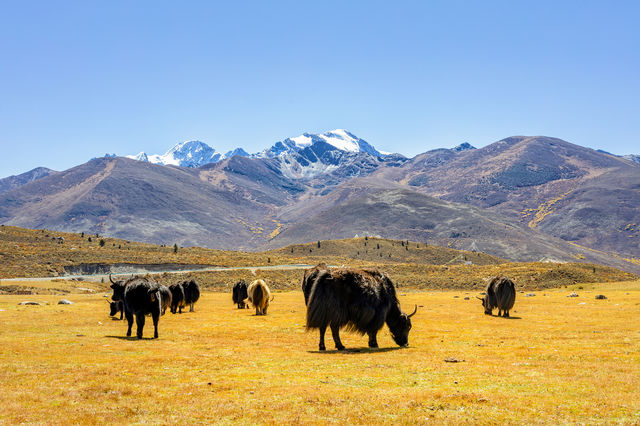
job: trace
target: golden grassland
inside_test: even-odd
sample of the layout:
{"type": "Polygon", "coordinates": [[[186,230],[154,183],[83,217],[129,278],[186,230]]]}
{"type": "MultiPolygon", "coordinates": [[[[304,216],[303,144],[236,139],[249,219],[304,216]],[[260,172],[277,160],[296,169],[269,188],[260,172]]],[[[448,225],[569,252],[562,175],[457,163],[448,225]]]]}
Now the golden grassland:
{"type": "MultiPolygon", "coordinates": [[[[62,296],[36,295],[27,298],[50,303],[45,306],[17,306],[26,296],[0,295],[0,423],[193,423],[305,423],[412,424],[433,421],[440,423],[640,423],[640,323],[636,320],[640,303],[640,281],[603,284],[597,282],[537,292],[534,298],[518,292],[512,319],[485,316],[472,291],[400,291],[399,298],[406,311],[418,303],[408,348],[397,348],[385,327],[379,334],[380,350],[368,350],[366,337],[342,332],[342,340],[350,351],[317,353],[317,332],[304,332],[305,306],[300,291],[277,292],[268,315],[256,317],[252,310],[236,310],[228,293],[204,292],[193,313],[161,316],[158,340],[146,339],[152,335],[152,324],[148,318],[143,341],[125,338],[126,322],[109,318],[104,294],[67,294],[73,305],[55,305],[62,296]],[[597,293],[606,294],[608,300],[595,300],[597,293]],[[565,297],[574,290],[580,297],[565,297]],[[451,357],[463,362],[444,362],[451,357]]],[[[327,348],[334,346],[328,335],[327,348]]]]}

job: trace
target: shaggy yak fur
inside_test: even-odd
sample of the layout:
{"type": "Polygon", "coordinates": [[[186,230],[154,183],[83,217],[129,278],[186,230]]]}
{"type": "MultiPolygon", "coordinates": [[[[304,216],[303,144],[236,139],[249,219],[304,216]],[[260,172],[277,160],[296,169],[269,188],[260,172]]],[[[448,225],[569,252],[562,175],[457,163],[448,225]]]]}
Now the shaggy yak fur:
{"type": "Polygon", "coordinates": [[[324,339],[327,326],[331,328],[336,349],[341,350],[345,349],[340,339],[339,332],[340,328],[345,327],[349,330],[368,335],[370,348],[378,348],[377,334],[386,321],[393,339],[400,346],[408,346],[408,335],[411,328],[411,317],[417,312],[417,305],[411,314],[402,313],[396,294],[394,284],[386,275],[377,270],[329,269],[324,263],[305,271],[302,285],[307,305],[307,329],[318,329],[320,334],[319,350],[326,350],[324,339]]]}
{"type": "Polygon", "coordinates": [[[121,301],[114,302],[113,300],[112,302],[106,301],[109,303],[110,307],[110,316],[116,316],[119,311],[120,314],[120,318],[118,319],[122,320],[123,319],[124,309],[124,303],[121,301]]]}
{"type": "Polygon", "coordinates": [[[131,331],[135,315],[137,328],[137,336],[140,340],[143,335],[143,330],[145,322],[145,315],[150,314],[152,317],[154,325],[154,338],[158,338],[158,323],[162,305],[160,287],[158,283],[150,279],[143,277],[134,277],[127,280],[119,281],[113,281],[110,276],[111,286],[113,290],[112,300],[116,302],[121,300],[124,304],[124,311],[128,324],[127,336],[131,336],[131,331]]]}
{"type": "Polygon", "coordinates": [[[200,291],[198,283],[193,279],[189,281],[184,281],[182,284],[184,291],[184,301],[185,305],[189,305],[190,307],[189,311],[194,313],[194,305],[199,299],[200,295],[200,291]]]}
{"type": "Polygon", "coordinates": [[[264,281],[259,279],[252,282],[247,289],[249,302],[255,307],[256,311],[256,315],[266,315],[269,306],[270,300],[270,291],[268,287],[264,281]]]}
{"type": "Polygon", "coordinates": [[[243,280],[238,282],[233,286],[232,297],[233,303],[236,304],[238,309],[244,309],[247,307],[245,301],[248,297],[247,287],[247,283],[243,280]]]}
{"type": "Polygon", "coordinates": [[[161,303],[161,314],[164,315],[166,311],[166,309],[170,307],[172,299],[172,295],[168,287],[164,285],[160,285],[161,303]]]}
{"type": "Polygon", "coordinates": [[[182,308],[186,306],[185,302],[185,298],[184,289],[181,283],[176,283],[178,284],[173,284],[169,286],[169,290],[172,296],[170,306],[170,310],[173,315],[177,312],[182,313],[182,308]]]}
{"type": "Polygon", "coordinates": [[[486,315],[492,315],[493,309],[498,308],[498,316],[509,317],[509,312],[515,303],[516,293],[515,286],[512,280],[506,277],[493,277],[487,286],[485,296],[482,298],[477,298],[481,300],[486,315]]]}

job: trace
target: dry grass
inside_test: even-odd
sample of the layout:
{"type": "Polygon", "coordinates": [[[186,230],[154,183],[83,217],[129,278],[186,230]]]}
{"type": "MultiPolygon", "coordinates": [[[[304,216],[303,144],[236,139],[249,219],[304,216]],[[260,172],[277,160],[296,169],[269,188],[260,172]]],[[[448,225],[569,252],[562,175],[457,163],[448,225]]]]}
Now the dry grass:
{"type": "MultiPolygon", "coordinates": [[[[177,422],[216,423],[424,423],[431,420],[441,423],[640,423],[640,397],[637,392],[640,375],[640,325],[636,319],[640,300],[640,281],[609,284],[590,284],[541,292],[530,298],[519,292],[512,320],[485,316],[477,300],[464,300],[465,291],[401,292],[400,299],[404,307],[421,304],[411,332],[409,349],[396,348],[385,326],[379,338],[382,350],[368,351],[365,337],[343,333],[344,344],[358,351],[317,353],[317,334],[304,332],[305,309],[301,292],[278,292],[267,316],[255,317],[250,310],[235,310],[228,293],[205,292],[194,313],[161,317],[159,340],[124,340],[125,323],[108,317],[103,295],[66,295],[75,305],[53,305],[61,297],[45,295],[27,297],[52,303],[46,306],[16,306],[25,296],[0,295],[0,423],[170,423],[177,422]],[[447,356],[465,360],[459,363],[445,363],[447,356]],[[596,293],[605,293],[609,300],[594,300],[596,293]],[[577,298],[565,297],[573,289],[581,295],[577,298]]],[[[152,335],[148,324],[144,336],[152,335]]]]}

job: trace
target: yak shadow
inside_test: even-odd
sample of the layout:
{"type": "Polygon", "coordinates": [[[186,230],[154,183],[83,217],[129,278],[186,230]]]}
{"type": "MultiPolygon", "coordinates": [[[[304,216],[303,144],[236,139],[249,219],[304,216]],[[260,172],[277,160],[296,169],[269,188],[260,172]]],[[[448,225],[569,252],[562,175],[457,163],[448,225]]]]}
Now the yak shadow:
{"type": "Polygon", "coordinates": [[[104,337],[122,340],[127,340],[131,341],[136,340],[158,340],[158,339],[151,337],[144,337],[144,335],[142,339],[138,339],[136,336],[132,336],[126,337],[128,336],[121,336],[107,335],[104,337]]]}
{"type": "Polygon", "coordinates": [[[396,347],[376,348],[363,347],[359,348],[348,348],[340,351],[336,349],[322,351],[318,350],[311,350],[307,351],[308,353],[323,354],[337,354],[341,353],[352,354],[380,353],[388,352],[405,349],[407,348],[403,347],[396,347]]]}
{"type": "Polygon", "coordinates": [[[111,320],[114,321],[123,321],[124,319],[123,317],[122,319],[115,317],[111,317],[111,320]]]}
{"type": "Polygon", "coordinates": [[[514,316],[504,317],[492,314],[491,316],[496,318],[500,318],[508,320],[519,320],[523,318],[516,316],[514,316]]]}

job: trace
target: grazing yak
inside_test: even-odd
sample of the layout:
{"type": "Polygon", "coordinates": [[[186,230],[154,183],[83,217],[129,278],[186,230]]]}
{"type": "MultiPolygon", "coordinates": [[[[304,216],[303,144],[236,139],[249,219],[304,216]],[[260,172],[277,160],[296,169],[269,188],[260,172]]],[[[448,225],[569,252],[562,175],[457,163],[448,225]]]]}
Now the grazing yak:
{"type": "Polygon", "coordinates": [[[247,289],[249,302],[255,307],[256,311],[256,315],[266,315],[269,306],[270,300],[270,291],[268,287],[264,281],[259,279],[252,282],[247,289]]]}
{"type": "Polygon", "coordinates": [[[384,274],[377,270],[329,269],[324,263],[305,271],[302,285],[307,305],[307,329],[318,329],[320,334],[319,350],[326,350],[324,339],[327,326],[331,328],[336,349],[341,350],[345,349],[340,339],[339,332],[340,328],[345,327],[349,330],[368,335],[369,339],[368,345],[372,348],[378,348],[377,334],[386,321],[393,339],[400,346],[408,346],[408,335],[411,328],[411,318],[417,311],[417,305],[411,314],[402,313],[393,282],[384,274]]]}
{"type": "Polygon", "coordinates": [[[169,286],[169,290],[172,296],[170,306],[170,310],[173,315],[177,312],[182,313],[182,308],[186,306],[185,301],[185,296],[184,289],[181,283],[177,283],[169,286]]]}
{"type": "Polygon", "coordinates": [[[245,309],[247,306],[245,300],[248,298],[247,285],[246,281],[240,280],[233,286],[232,295],[233,304],[237,304],[237,309],[245,309]]]}
{"type": "Polygon", "coordinates": [[[184,291],[184,301],[185,305],[189,305],[190,307],[189,311],[194,313],[194,305],[199,299],[200,295],[200,291],[198,283],[193,279],[189,281],[184,281],[182,284],[184,291]]]}
{"type": "Polygon", "coordinates": [[[110,307],[110,316],[116,316],[119,311],[120,314],[120,318],[118,319],[122,320],[123,319],[124,309],[124,303],[121,301],[111,301],[113,302],[106,301],[109,303],[110,307]]]}
{"type": "Polygon", "coordinates": [[[509,317],[509,312],[515,303],[516,293],[515,286],[512,280],[506,277],[493,277],[488,284],[483,298],[476,297],[481,300],[486,315],[492,315],[493,309],[498,308],[498,316],[509,317]]]}
{"type": "Polygon", "coordinates": [[[138,340],[142,338],[145,321],[145,315],[150,314],[152,317],[154,325],[154,338],[158,338],[158,323],[162,305],[160,287],[158,283],[150,279],[143,277],[133,277],[125,281],[113,281],[110,275],[111,287],[113,290],[112,300],[116,302],[121,300],[124,304],[124,311],[128,324],[127,337],[131,336],[131,331],[135,315],[136,320],[138,340]]]}

